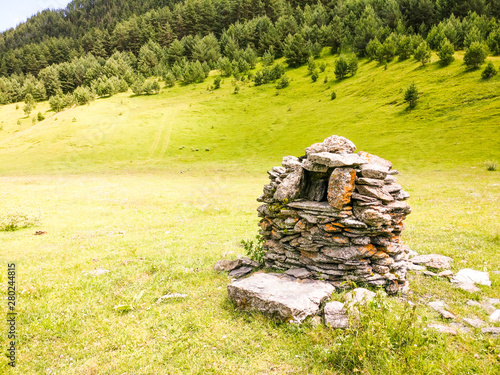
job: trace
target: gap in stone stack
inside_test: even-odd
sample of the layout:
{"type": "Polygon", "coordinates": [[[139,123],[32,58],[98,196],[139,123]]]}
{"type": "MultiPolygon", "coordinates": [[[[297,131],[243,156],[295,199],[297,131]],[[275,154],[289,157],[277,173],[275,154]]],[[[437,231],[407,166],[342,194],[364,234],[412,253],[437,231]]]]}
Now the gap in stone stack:
{"type": "Polygon", "coordinates": [[[399,173],[392,169],[392,163],[377,156],[364,152],[355,153],[356,146],[346,138],[335,135],[306,148],[306,155],[299,158],[291,156],[284,157],[282,165],[268,172],[270,183],[264,186],[264,194],[257,200],[264,203],[258,210],[262,235],[264,239],[265,261],[266,267],[282,270],[306,269],[310,278],[327,280],[337,287],[347,281],[375,286],[382,286],[391,294],[407,288],[406,274],[409,249],[402,244],[400,237],[405,216],[411,212],[410,206],[404,201],[410,196],[396,182],[394,175],[399,173]]]}

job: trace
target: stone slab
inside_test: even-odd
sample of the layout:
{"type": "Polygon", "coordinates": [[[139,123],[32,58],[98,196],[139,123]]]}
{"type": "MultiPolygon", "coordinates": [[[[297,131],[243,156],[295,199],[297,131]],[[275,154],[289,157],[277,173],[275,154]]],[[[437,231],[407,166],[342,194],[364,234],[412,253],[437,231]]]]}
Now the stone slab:
{"type": "Polygon", "coordinates": [[[452,258],[439,254],[427,254],[423,255],[419,255],[408,260],[414,264],[426,266],[437,269],[448,269],[452,266],[450,264],[453,260],[452,258]]]}
{"type": "Polygon", "coordinates": [[[329,297],[335,289],[331,284],[321,281],[308,279],[304,280],[297,279],[291,276],[280,274],[256,273],[245,279],[233,281],[228,287],[228,293],[229,297],[240,309],[254,311],[259,311],[267,315],[274,316],[282,320],[293,322],[300,323],[306,318],[317,314],[321,303],[329,297]]]}
{"type": "Polygon", "coordinates": [[[462,269],[455,274],[455,275],[451,280],[452,282],[457,283],[472,283],[479,284],[487,286],[491,286],[491,281],[489,280],[489,276],[488,272],[484,272],[471,269],[462,269]]]}

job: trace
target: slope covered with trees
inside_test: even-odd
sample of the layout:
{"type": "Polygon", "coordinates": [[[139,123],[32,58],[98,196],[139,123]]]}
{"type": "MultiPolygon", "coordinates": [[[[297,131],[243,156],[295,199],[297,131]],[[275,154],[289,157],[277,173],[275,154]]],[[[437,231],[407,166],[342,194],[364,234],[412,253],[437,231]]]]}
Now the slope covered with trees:
{"type": "Polygon", "coordinates": [[[151,91],[140,84],[149,76],[162,77],[168,87],[178,81],[184,84],[203,81],[211,69],[218,69],[222,76],[245,76],[255,66],[258,57],[271,64],[275,57],[285,56],[288,66],[300,66],[319,54],[323,47],[331,47],[332,53],[349,52],[375,59],[384,64],[398,57],[401,61],[413,56],[425,65],[432,49],[440,52],[443,64],[449,63],[454,50],[470,49],[468,66],[475,68],[481,65],[487,54],[500,54],[500,2],[481,0],[473,2],[460,1],[408,0],[323,1],[251,0],[188,0],[184,1],[148,0],[135,1],[117,0],[75,0],[62,10],[41,12],[16,28],[0,34],[0,104],[21,101],[29,94],[38,101],[56,97],[71,104],[71,97],[62,98],[80,88],[99,96],[107,96],[130,87],[138,94],[151,91]]]}

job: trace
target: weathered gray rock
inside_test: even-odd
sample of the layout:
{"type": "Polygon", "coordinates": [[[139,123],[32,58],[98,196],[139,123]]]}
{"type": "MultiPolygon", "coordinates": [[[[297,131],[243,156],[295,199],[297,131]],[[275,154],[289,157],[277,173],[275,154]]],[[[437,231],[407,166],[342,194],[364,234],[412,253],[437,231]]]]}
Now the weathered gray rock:
{"type": "Polygon", "coordinates": [[[328,170],[328,166],[312,162],[312,161],[308,159],[304,159],[302,163],[302,167],[306,170],[313,172],[325,172],[328,170]]]}
{"type": "Polygon", "coordinates": [[[367,178],[379,179],[384,180],[386,177],[388,172],[388,168],[384,166],[376,164],[366,163],[368,164],[363,164],[360,166],[361,176],[367,178]]]}
{"type": "Polygon", "coordinates": [[[342,136],[332,135],[324,140],[322,143],[328,152],[335,153],[352,153],[357,149],[353,142],[342,136]]]}
{"type": "Polygon", "coordinates": [[[366,162],[360,158],[357,154],[335,154],[328,152],[321,152],[319,153],[309,154],[308,158],[311,162],[329,167],[355,167],[366,162]]]}
{"type": "Polygon", "coordinates": [[[293,156],[284,156],[282,160],[282,166],[289,169],[293,169],[292,170],[301,168],[301,163],[299,159],[297,157],[293,156]]]}
{"type": "Polygon", "coordinates": [[[489,321],[492,322],[500,322],[500,310],[495,310],[489,317],[489,321]]]}
{"type": "Polygon", "coordinates": [[[466,305],[471,306],[478,307],[482,307],[482,306],[479,302],[472,300],[468,300],[466,303],[466,305]]]}
{"type": "Polygon", "coordinates": [[[325,196],[328,186],[328,181],[324,179],[318,179],[311,181],[309,185],[305,194],[309,200],[314,201],[322,201],[324,196],[325,196]]]}
{"type": "Polygon", "coordinates": [[[444,270],[446,271],[439,272],[437,276],[442,277],[448,277],[448,278],[453,276],[453,272],[450,270],[444,270]]]}
{"type": "Polygon", "coordinates": [[[233,270],[229,273],[229,276],[236,278],[239,278],[244,276],[250,273],[253,269],[252,267],[242,266],[244,267],[240,267],[233,270]]]}
{"type": "Polygon", "coordinates": [[[300,323],[306,318],[317,314],[320,304],[332,294],[335,288],[328,283],[316,280],[300,280],[287,275],[259,273],[255,273],[250,277],[232,282],[228,287],[229,298],[241,309],[246,310],[253,310],[260,311],[268,315],[274,315],[283,320],[300,323]]]}
{"type": "Polygon", "coordinates": [[[302,181],[303,175],[303,171],[301,167],[291,172],[283,181],[277,188],[274,194],[274,199],[281,201],[285,200],[285,199],[289,200],[293,200],[299,195],[300,191],[300,186],[302,181]]]}
{"type": "Polygon", "coordinates": [[[304,268],[293,268],[291,269],[290,269],[285,272],[287,275],[292,276],[296,278],[303,279],[307,278],[311,276],[311,272],[304,268]]]}
{"type": "Polygon", "coordinates": [[[484,301],[481,303],[481,307],[485,309],[485,311],[489,314],[493,314],[496,310],[495,306],[494,306],[490,303],[488,301],[484,301]]]}
{"type": "Polygon", "coordinates": [[[349,317],[343,303],[337,301],[333,301],[327,303],[324,308],[324,314],[325,324],[329,326],[334,329],[344,329],[349,328],[349,317]]]}
{"type": "Polygon", "coordinates": [[[292,202],[287,204],[288,207],[311,211],[317,211],[328,215],[333,214],[339,214],[339,210],[335,209],[331,206],[330,206],[328,202],[305,201],[298,201],[296,202],[292,202]]]}
{"type": "Polygon", "coordinates": [[[500,327],[486,327],[481,329],[481,332],[485,334],[491,334],[495,336],[496,336],[500,335],[500,327]]]}
{"type": "Polygon", "coordinates": [[[446,304],[442,301],[432,301],[428,303],[429,308],[430,307],[439,313],[443,318],[448,319],[456,319],[456,316],[447,310],[446,309],[446,304]]]}
{"type": "Polygon", "coordinates": [[[426,267],[424,266],[417,265],[410,262],[409,261],[408,270],[416,271],[419,272],[426,271],[426,267]]]}
{"type": "Polygon", "coordinates": [[[450,264],[453,260],[452,258],[438,254],[426,254],[424,255],[420,255],[412,258],[408,260],[414,264],[422,265],[437,269],[448,269],[452,266],[450,264]]]}
{"type": "Polygon", "coordinates": [[[391,221],[391,216],[387,214],[382,213],[380,210],[375,207],[367,206],[369,207],[363,207],[355,206],[353,212],[356,218],[370,226],[376,227],[384,225],[390,225],[391,221]]]}
{"type": "Polygon", "coordinates": [[[467,327],[461,324],[456,322],[452,322],[451,324],[450,322],[450,327],[454,328],[459,332],[464,333],[462,334],[467,334],[471,332],[470,328],[467,327]]]}
{"type": "Polygon", "coordinates": [[[482,290],[473,283],[459,283],[455,285],[460,289],[461,289],[470,293],[473,293],[481,291],[482,290]]]}
{"type": "Polygon", "coordinates": [[[327,152],[327,150],[326,146],[322,143],[315,143],[305,149],[306,155],[308,156],[311,154],[316,153],[327,152]]]}
{"type": "Polygon", "coordinates": [[[87,273],[93,276],[101,276],[106,274],[110,272],[109,270],[101,268],[97,268],[97,269],[90,271],[87,273]]]}
{"type": "Polygon", "coordinates": [[[328,190],[327,199],[330,205],[336,209],[341,210],[343,206],[348,204],[351,200],[351,195],[354,189],[354,183],[356,175],[356,171],[351,168],[336,168],[332,173],[329,180],[328,186],[328,190]]]}
{"type": "Polygon", "coordinates": [[[463,269],[458,272],[455,275],[451,280],[452,282],[457,283],[472,283],[484,285],[491,286],[491,281],[489,280],[489,276],[487,272],[483,272],[471,269],[463,269]]]}
{"type": "Polygon", "coordinates": [[[357,184],[356,189],[360,194],[378,199],[386,203],[394,201],[394,199],[392,195],[387,192],[382,188],[380,188],[368,185],[358,185],[357,184]]]}
{"type": "Polygon", "coordinates": [[[388,170],[392,169],[392,165],[393,166],[391,162],[380,157],[379,156],[368,153],[368,152],[361,151],[357,153],[361,158],[367,161],[368,163],[381,166],[387,169],[388,170]]]}
{"type": "Polygon", "coordinates": [[[435,277],[438,275],[435,273],[427,270],[423,272],[424,277],[425,276],[431,277],[435,277]]]}
{"type": "Polygon", "coordinates": [[[382,187],[386,185],[385,184],[384,180],[359,177],[356,181],[357,184],[364,185],[369,185],[378,187],[382,187]]]}
{"type": "Polygon", "coordinates": [[[481,328],[486,323],[482,320],[477,318],[463,318],[463,321],[469,325],[475,328],[481,328]]]}
{"type": "Polygon", "coordinates": [[[246,257],[245,257],[234,260],[228,260],[224,259],[220,260],[215,264],[213,268],[214,270],[219,272],[226,271],[231,271],[242,266],[246,266],[254,268],[258,267],[261,265],[259,263],[252,260],[246,257]]]}
{"type": "Polygon", "coordinates": [[[498,298],[490,298],[485,301],[493,305],[497,305],[500,304],[500,299],[498,298]]]}
{"type": "Polygon", "coordinates": [[[458,333],[456,328],[442,325],[441,324],[431,323],[432,324],[428,324],[427,327],[437,331],[440,333],[444,333],[452,335],[457,335],[457,333],[458,333]]]}
{"type": "Polygon", "coordinates": [[[372,256],[376,253],[376,248],[370,244],[366,245],[332,248],[324,247],[321,251],[322,253],[332,260],[342,262],[359,259],[368,258],[372,256]]]}

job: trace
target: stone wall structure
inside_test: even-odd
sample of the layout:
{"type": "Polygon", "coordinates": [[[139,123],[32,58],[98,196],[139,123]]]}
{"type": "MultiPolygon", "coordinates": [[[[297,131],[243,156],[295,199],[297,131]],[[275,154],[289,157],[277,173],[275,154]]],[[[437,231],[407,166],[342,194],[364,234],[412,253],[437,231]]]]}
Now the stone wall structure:
{"type": "Polygon", "coordinates": [[[270,183],[264,186],[264,193],[257,200],[264,203],[258,209],[265,253],[264,260],[267,267],[283,270],[306,268],[310,278],[326,280],[337,286],[348,280],[384,287],[390,294],[399,291],[407,286],[406,275],[408,264],[408,248],[402,244],[400,236],[404,227],[403,220],[412,211],[405,201],[409,196],[396,181],[395,176],[398,172],[392,168],[392,163],[377,156],[364,152],[355,153],[356,146],[346,138],[334,135],[307,148],[303,157],[285,156],[281,166],[272,168],[269,172],[270,183]]]}

